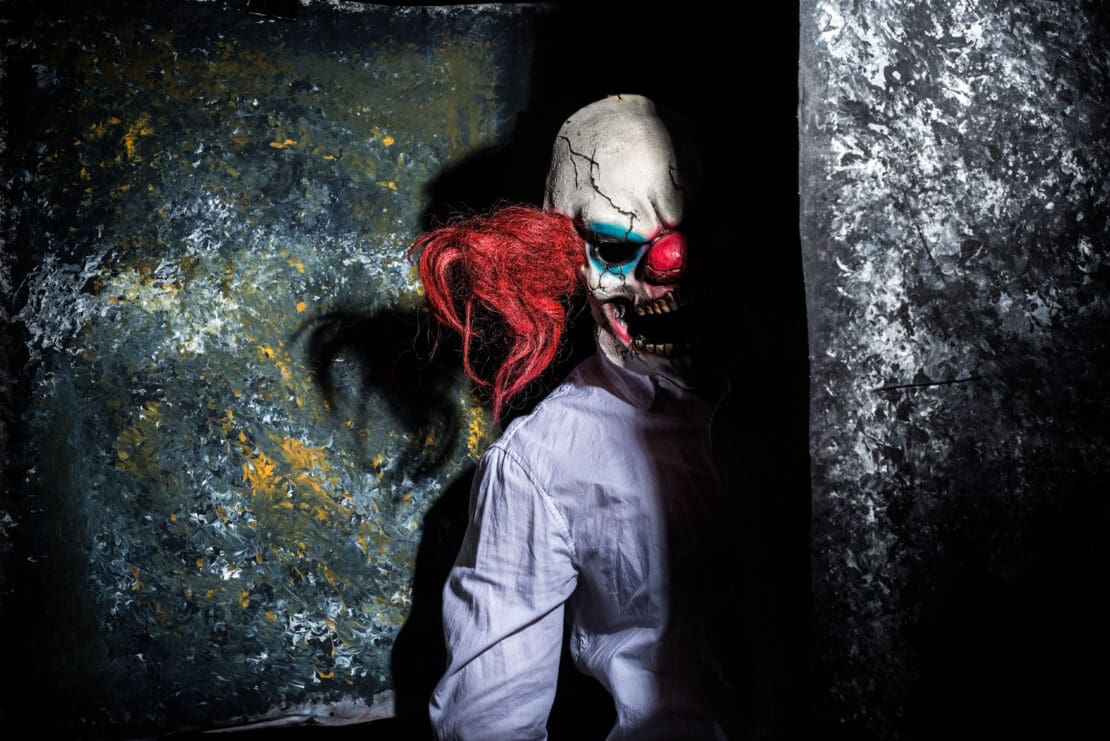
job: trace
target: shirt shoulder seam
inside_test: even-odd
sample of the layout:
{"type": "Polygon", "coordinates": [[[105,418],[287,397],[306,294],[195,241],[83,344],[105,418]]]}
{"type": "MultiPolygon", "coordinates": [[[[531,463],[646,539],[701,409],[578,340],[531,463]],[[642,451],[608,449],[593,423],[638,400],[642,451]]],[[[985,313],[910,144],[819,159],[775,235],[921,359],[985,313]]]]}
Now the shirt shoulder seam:
{"type": "Polygon", "coordinates": [[[515,463],[521,470],[529,482],[540,496],[541,500],[555,518],[562,535],[568,544],[574,563],[578,561],[574,542],[571,536],[569,527],[564,516],[548,492],[537,481],[535,475],[523,459],[513,451],[498,441],[491,446],[490,450],[497,450],[515,463]]]}

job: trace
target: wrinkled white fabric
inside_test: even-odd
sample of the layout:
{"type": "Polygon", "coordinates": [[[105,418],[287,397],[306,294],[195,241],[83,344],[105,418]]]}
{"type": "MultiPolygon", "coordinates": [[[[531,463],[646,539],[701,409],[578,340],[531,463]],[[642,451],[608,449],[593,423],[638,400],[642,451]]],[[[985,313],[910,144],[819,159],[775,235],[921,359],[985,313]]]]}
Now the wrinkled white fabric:
{"type": "Polygon", "coordinates": [[[444,626],[450,665],[434,692],[429,712],[440,739],[546,739],[546,722],[554,698],[566,609],[571,623],[571,653],[578,669],[598,679],[614,697],[618,720],[608,738],[706,739],[723,737],[702,690],[709,671],[680,621],[696,622],[674,598],[672,574],[681,573],[682,537],[697,538],[697,527],[686,528],[718,490],[709,437],[712,406],[666,382],[620,369],[599,354],[586,360],[528,416],[514,421],[480,461],[471,495],[470,520],[464,543],[444,590],[444,626]]]}

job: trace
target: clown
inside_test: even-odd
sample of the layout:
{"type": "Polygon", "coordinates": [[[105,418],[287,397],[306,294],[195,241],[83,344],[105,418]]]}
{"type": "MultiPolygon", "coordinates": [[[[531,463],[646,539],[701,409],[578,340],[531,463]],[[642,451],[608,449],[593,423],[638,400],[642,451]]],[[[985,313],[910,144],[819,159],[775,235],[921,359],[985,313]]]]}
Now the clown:
{"type": "Polygon", "coordinates": [[[673,140],[651,101],[638,96],[623,96],[605,99],[576,113],[563,126],[556,140],[547,187],[545,209],[572,217],[586,247],[582,275],[598,330],[599,349],[613,362],[641,374],[661,373],[677,380],[688,370],[689,338],[667,333],[666,321],[659,318],[680,310],[683,300],[678,288],[687,267],[686,239],[679,229],[684,213],[689,181],[697,178],[691,161],[679,167],[673,140]]]}
{"type": "Polygon", "coordinates": [[[708,431],[716,397],[700,385],[689,323],[691,248],[682,227],[699,174],[679,130],[645,97],[621,94],[592,103],[568,118],[556,137],[543,210],[514,206],[425,234],[414,247],[432,311],[442,323],[462,334],[464,364],[471,377],[489,391],[496,415],[550,364],[558,348],[571,296],[584,288],[596,325],[597,353],[582,363],[528,415],[514,420],[480,460],[472,489],[468,531],[444,591],[444,626],[450,664],[432,696],[430,713],[438,737],[446,739],[542,739],[553,700],[564,632],[569,623],[571,655],[578,670],[596,678],[613,697],[617,720],[608,738],[723,738],[725,686],[700,623],[698,595],[692,591],[707,568],[702,546],[714,539],[712,521],[719,488],[708,431]],[[473,357],[492,316],[504,337],[505,356],[492,380],[482,377],[473,357]]]}

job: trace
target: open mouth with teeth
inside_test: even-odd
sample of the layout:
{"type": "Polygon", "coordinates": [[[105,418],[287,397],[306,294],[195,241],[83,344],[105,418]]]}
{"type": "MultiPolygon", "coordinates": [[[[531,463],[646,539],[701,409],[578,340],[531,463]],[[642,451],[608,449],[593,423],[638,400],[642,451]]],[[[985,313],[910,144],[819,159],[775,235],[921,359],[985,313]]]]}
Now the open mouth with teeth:
{"type": "Polygon", "coordinates": [[[687,307],[693,302],[674,290],[659,298],[636,305],[625,299],[615,299],[604,304],[604,310],[618,338],[626,345],[634,347],[637,351],[668,358],[684,357],[691,355],[698,344],[691,315],[687,307]]]}

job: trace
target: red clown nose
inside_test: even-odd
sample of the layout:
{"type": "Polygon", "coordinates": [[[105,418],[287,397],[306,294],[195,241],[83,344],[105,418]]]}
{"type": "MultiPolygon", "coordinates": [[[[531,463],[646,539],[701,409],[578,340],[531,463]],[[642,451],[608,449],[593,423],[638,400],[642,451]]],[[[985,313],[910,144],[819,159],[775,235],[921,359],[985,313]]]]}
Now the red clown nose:
{"type": "Polygon", "coordinates": [[[678,282],[681,278],[685,270],[687,249],[685,239],[680,233],[672,232],[665,235],[653,243],[646,254],[644,264],[644,275],[651,282],[662,285],[678,282]]]}

